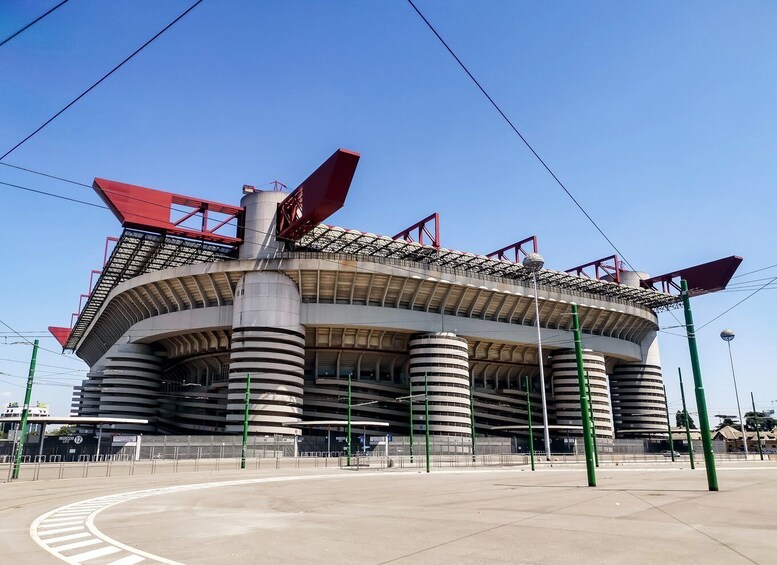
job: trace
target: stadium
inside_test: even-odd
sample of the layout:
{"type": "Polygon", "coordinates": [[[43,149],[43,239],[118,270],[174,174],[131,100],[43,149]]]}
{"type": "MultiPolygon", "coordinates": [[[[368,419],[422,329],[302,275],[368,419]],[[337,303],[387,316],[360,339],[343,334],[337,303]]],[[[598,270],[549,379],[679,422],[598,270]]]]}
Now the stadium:
{"type": "MultiPolygon", "coordinates": [[[[667,414],[657,334],[658,312],[681,302],[677,281],[687,279],[693,296],[724,289],[742,259],[729,257],[655,277],[625,269],[616,255],[564,270],[526,268],[521,261],[540,251],[537,237],[522,233],[519,241],[483,255],[443,248],[439,216],[435,213],[389,237],[324,224],[344,204],[359,160],[357,153],[339,149],[295,190],[259,190],[245,185],[240,205],[223,204],[98,178],[92,186],[123,225],[122,235],[107,242],[103,268],[92,273],[95,278],[68,327],[49,328],[66,350],[73,351],[91,367],[85,379],[73,392],[74,416],[144,418],[149,424],[125,426],[116,432],[152,434],[237,434],[243,430],[247,374],[250,378],[249,434],[290,436],[323,433],[317,422],[346,422],[349,379],[355,420],[389,423],[390,434],[408,436],[414,403],[413,431],[425,431],[424,400],[415,397],[428,384],[429,433],[470,443],[473,424],[478,436],[527,437],[527,400],[531,400],[533,426],[543,428],[543,395],[547,409],[547,426],[556,438],[582,435],[577,373],[573,343],[571,304],[578,304],[596,435],[601,441],[666,434],[667,414]]],[[[384,427],[366,432],[386,434],[384,427]]]]}

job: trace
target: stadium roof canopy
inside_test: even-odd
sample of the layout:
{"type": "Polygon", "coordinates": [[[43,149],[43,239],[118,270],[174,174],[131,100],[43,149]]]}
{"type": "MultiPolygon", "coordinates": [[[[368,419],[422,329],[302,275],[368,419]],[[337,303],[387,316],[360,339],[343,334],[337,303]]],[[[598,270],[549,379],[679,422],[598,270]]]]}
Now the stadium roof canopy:
{"type": "Polygon", "coordinates": [[[148,233],[130,229],[125,229],[115,246],[103,270],[75,324],[62,347],[66,349],[74,349],[89,327],[110,293],[118,284],[143,274],[168,268],[201,263],[222,261],[229,258],[230,247],[175,237],[148,233]]]}

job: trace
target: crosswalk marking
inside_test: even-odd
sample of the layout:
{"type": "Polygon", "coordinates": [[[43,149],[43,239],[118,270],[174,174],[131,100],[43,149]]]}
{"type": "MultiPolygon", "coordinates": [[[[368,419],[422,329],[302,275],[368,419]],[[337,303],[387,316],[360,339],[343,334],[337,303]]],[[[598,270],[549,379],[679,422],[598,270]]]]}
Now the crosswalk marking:
{"type": "Polygon", "coordinates": [[[112,546],[107,546],[89,551],[69,557],[69,559],[76,563],[81,563],[90,560],[120,552],[120,548],[112,546]]]}
{"type": "Polygon", "coordinates": [[[68,527],[51,529],[40,532],[41,534],[48,535],[58,533],[62,533],[72,531],[82,530],[86,528],[83,524],[79,526],[72,526],[68,527]]]}
{"type": "Polygon", "coordinates": [[[85,540],[52,547],[59,552],[85,547],[102,543],[102,540],[95,538],[85,540]]]}
{"type": "Polygon", "coordinates": [[[91,534],[87,532],[82,532],[80,533],[72,534],[50,538],[45,538],[45,543],[50,545],[56,543],[78,539],[91,536],[91,534]]]}

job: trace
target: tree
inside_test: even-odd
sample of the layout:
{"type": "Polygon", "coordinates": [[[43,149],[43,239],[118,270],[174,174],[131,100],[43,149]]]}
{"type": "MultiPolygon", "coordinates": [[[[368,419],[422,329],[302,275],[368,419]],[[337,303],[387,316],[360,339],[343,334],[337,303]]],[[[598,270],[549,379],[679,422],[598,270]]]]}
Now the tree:
{"type": "MultiPolygon", "coordinates": [[[[676,426],[679,427],[684,428],[686,424],[684,411],[678,410],[676,414],[676,426]]],[[[696,426],[694,422],[692,417],[688,413],[688,423],[690,429],[696,429],[696,426]]]]}
{"type": "Polygon", "coordinates": [[[745,426],[748,431],[756,431],[756,420],[758,429],[759,431],[771,431],[775,426],[775,420],[772,416],[767,416],[765,412],[760,411],[756,412],[746,412],[744,416],[745,418],[745,426]]]}
{"type": "Polygon", "coordinates": [[[49,435],[56,436],[64,436],[73,435],[76,430],[76,426],[71,426],[63,425],[49,435]]]}
{"type": "Polygon", "coordinates": [[[716,426],[715,431],[717,431],[727,426],[730,426],[738,429],[740,426],[739,422],[736,418],[736,416],[718,414],[716,417],[721,419],[721,422],[716,426]]]}

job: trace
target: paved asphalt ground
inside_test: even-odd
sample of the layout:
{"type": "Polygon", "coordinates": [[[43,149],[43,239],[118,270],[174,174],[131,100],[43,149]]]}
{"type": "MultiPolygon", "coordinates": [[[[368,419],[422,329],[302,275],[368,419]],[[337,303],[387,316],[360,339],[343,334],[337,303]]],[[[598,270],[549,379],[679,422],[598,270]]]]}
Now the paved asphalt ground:
{"type": "Polygon", "coordinates": [[[300,469],[75,479],[0,484],[0,563],[29,564],[62,563],[56,552],[75,564],[176,562],[198,564],[247,563],[503,563],[584,564],[695,563],[704,564],[777,563],[777,463],[754,461],[719,465],[720,493],[707,492],[704,469],[693,471],[671,463],[599,468],[597,488],[585,488],[585,470],[578,466],[531,471],[524,469],[439,469],[428,475],[414,471],[300,469]]]}

